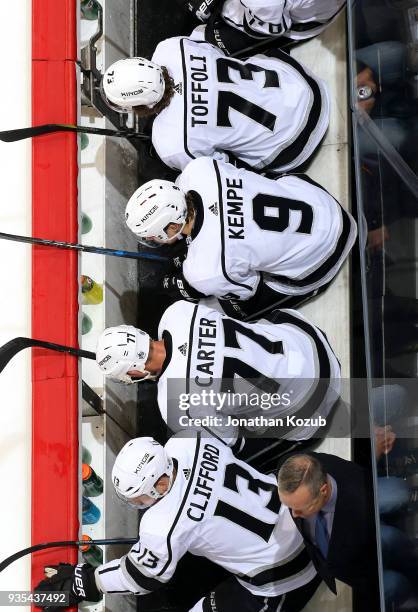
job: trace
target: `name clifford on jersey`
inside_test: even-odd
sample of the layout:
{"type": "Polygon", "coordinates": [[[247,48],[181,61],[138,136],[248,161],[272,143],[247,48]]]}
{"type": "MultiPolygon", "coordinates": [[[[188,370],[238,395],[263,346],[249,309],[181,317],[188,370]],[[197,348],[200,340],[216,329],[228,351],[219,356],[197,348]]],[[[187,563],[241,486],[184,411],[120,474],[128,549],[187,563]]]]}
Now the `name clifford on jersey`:
{"type": "Polygon", "coordinates": [[[197,468],[197,477],[195,485],[192,491],[191,497],[192,501],[190,502],[186,513],[189,518],[195,522],[199,522],[203,519],[213,491],[213,485],[218,468],[219,460],[219,449],[210,444],[206,443],[203,450],[202,457],[197,468]]]}
{"type": "Polygon", "coordinates": [[[223,427],[227,426],[242,427],[287,427],[291,428],[300,427],[312,427],[316,429],[320,427],[325,427],[327,423],[326,417],[321,416],[306,418],[298,418],[297,415],[288,415],[284,417],[266,417],[261,415],[254,417],[234,417],[230,415],[224,416],[213,416],[209,415],[204,417],[194,418],[187,415],[181,415],[179,418],[179,425],[184,428],[190,427],[194,428],[223,427]]]}

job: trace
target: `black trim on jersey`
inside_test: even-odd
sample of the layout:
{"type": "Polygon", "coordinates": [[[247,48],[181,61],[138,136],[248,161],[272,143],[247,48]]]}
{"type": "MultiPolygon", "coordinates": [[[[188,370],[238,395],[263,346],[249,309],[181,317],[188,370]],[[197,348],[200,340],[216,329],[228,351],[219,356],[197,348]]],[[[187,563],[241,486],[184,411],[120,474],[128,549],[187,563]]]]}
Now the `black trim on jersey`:
{"type": "MultiPolygon", "coordinates": [[[[190,379],[191,359],[193,347],[193,337],[195,320],[197,315],[198,306],[197,304],[194,308],[191,320],[189,332],[188,347],[188,354],[186,372],[186,393],[190,393],[190,379]]],[[[190,418],[189,410],[188,408],[187,413],[190,418]]]]}
{"type": "Polygon", "coordinates": [[[168,367],[171,361],[172,357],[172,345],[173,347],[172,337],[170,333],[167,329],[164,329],[162,333],[162,340],[163,340],[166,353],[166,356],[163,363],[161,371],[156,379],[158,383],[158,381],[168,367]]]}
{"type": "MultiPolygon", "coordinates": [[[[194,476],[197,464],[201,443],[201,436],[200,432],[197,432],[195,453],[193,463],[189,480],[186,489],[185,493],[176,516],[173,522],[167,537],[168,560],[161,570],[157,575],[160,576],[165,572],[170,565],[172,560],[172,552],[170,539],[182,512],[187,500],[190,490],[192,484],[194,480],[194,476]]],[[[194,308],[197,310],[197,307],[194,308]]]]}
{"type": "Polygon", "coordinates": [[[99,575],[113,571],[115,571],[119,569],[120,568],[120,564],[118,564],[118,565],[101,570],[98,571],[99,575]]]}
{"type": "Polygon", "coordinates": [[[194,220],[193,227],[191,231],[190,236],[192,240],[196,238],[202,228],[204,222],[204,218],[205,214],[204,209],[202,198],[198,192],[194,190],[191,190],[186,194],[191,196],[192,198],[193,207],[195,211],[195,215],[194,220]]]}
{"type": "Polygon", "coordinates": [[[292,31],[297,32],[307,32],[316,28],[328,25],[342,10],[346,5],[342,5],[332,16],[325,21],[322,22],[320,21],[300,22],[292,23],[291,27],[288,31],[292,34],[292,31]]]}
{"type": "MultiPolygon", "coordinates": [[[[295,176],[295,177],[305,181],[318,188],[325,192],[333,198],[339,204],[338,200],[331,195],[327,189],[326,189],[320,184],[306,174],[304,173],[297,173],[293,174],[293,173],[288,175],[286,174],[283,175],[279,178],[284,178],[287,176],[295,176]]],[[[277,180],[277,174],[272,173],[271,177],[273,180],[277,180]]]]}
{"type": "Polygon", "coordinates": [[[305,287],[321,280],[338,262],[341,258],[347,245],[347,242],[351,232],[351,219],[338,202],[337,203],[340,207],[342,219],[342,230],[334,251],[317,269],[303,279],[299,280],[291,279],[285,276],[270,274],[271,278],[285,285],[292,287],[305,287]]]}
{"type": "Polygon", "coordinates": [[[303,151],[312,133],[316,128],[321,116],[322,104],[322,95],[318,84],[315,79],[308,74],[301,65],[289,55],[279,49],[271,49],[263,54],[268,58],[272,57],[290,65],[302,76],[311,89],[313,94],[313,102],[306,125],[294,141],[279,153],[277,157],[261,169],[264,171],[279,166],[285,165],[291,162],[299,156],[303,151]]]}
{"type": "Polygon", "coordinates": [[[323,401],[329,389],[331,376],[331,368],[330,359],[323,341],[319,336],[314,326],[303,320],[287,312],[276,310],[274,313],[274,323],[279,324],[290,324],[300,329],[313,340],[317,353],[319,365],[319,373],[317,379],[317,385],[310,399],[293,415],[297,418],[309,418],[313,416],[323,401]]]}
{"type": "Polygon", "coordinates": [[[260,587],[266,584],[290,579],[301,572],[312,562],[305,547],[301,552],[293,559],[289,561],[263,571],[253,576],[238,576],[240,580],[252,585],[260,587]]]}
{"type": "MultiPolygon", "coordinates": [[[[245,33],[253,38],[258,39],[269,39],[279,37],[283,35],[287,30],[283,11],[282,13],[282,17],[279,24],[273,24],[271,21],[262,23],[268,23],[272,25],[279,26],[281,29],[281,31],[274,34],[272,33],[266,33],[264,34],[253,29],[248,22],[244,11],[243,22],[242,26],[245,33]]],[[[261,23],[262,21],[257,15],[253,13],[253,17],[261,23]]]]}
{"type": "Polygon", "coordinates": [[[126,570],[129,575],[135,582],[138,585],[142,588],[148,591],[154,591],[162,587],[164,583],[157,579],[145,576],[135,564],[131,560],[127,555],[125,559],[125,564],[126,570]]]}
{"type": "Polygon", "coordinates": [[[184,151],[191,159],[195,159],[195,156],[189,151],[188,146],[188,125],[187,121],[188,117],[187,112],[187,94],[188,90],[187,85],[187,79],[188,77],[186,69],[186,63],[184,49],[184,37],[180,41],[180,48],[182,60],[183,80],[183,86],[184,92],[183,96],[184,110],[184,115],[183,120],[184,124],[183,128],[184,142],[184,151]]]}
{"type": "Polygon", "coordinates": [[[217,181],[218,185],[218,193],[220,214],[221,232],[221,264],[223,273],[226,279],[232,284],[241,287],[250,291],[252,291],[252,287],[248,285],[238,282],[232,279],[228,274],[226,270],[225,255],[225,238],[224,215],[224,210],[222,190],[222,183],[219,169],[216,160],[212,160],[214,167],[217,181]]]}

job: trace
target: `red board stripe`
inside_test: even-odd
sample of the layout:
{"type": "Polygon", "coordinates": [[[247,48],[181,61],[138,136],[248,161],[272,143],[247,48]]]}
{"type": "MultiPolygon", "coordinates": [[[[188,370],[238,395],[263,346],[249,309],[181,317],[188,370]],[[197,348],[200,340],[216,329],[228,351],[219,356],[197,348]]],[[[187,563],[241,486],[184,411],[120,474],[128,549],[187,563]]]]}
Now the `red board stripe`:
{"type": "MultiPolygon", "coordinates": [[[[78,364],[76,358],[36,348],[32,355],[32,544],[52,540],[78,539],[78,364]]],[[[32,70],[32,125],[47,123],[77,123],[77,92],[75,59],[77,48],[76,25],[76,0],[32,0],[33,27],[32,70]]],[[[32,147],[32,235],[77,243],[77,142],[75,134],[57,134],[35,138],[32,147]]],[[[75,346],[78,341],[78,260],[76,253],[34,246],[32,257],[32,337],[75,346]]],[[[43,576],[43,566],[61,561],[74,563],[77,558],[76,548],[47,550],[32,557],[32,584],[37,583],[43,576]]]]}

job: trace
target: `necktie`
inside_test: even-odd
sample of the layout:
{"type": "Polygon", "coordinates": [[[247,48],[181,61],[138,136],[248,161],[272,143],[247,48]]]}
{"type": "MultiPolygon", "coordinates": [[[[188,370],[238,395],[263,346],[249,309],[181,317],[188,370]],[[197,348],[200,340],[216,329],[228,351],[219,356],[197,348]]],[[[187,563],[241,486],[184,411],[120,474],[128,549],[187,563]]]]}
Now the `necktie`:
{"type": "Polygon", "coordinates": [[[324,513],[321,510],[317,515],[315,526],[315,537],[317,545],[321,552],[325,559],[328,553],[329,538],[326,521],[324,513]]]}

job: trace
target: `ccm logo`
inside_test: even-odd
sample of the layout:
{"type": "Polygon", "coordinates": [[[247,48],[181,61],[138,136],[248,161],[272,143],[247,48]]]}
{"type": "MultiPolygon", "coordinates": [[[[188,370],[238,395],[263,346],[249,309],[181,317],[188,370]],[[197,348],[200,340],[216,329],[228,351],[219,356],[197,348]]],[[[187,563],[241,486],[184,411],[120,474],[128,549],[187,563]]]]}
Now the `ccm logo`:
{"type": "Polygon", "coordinates": [[[76,566],[75,571],[75,588],[76,592],[79,596],[86,597],[86,594],[84,588],[82,577],[82,564],[80,564],[76,566]]]}

